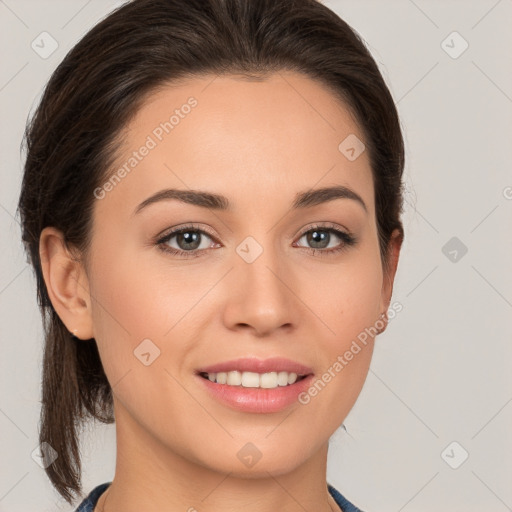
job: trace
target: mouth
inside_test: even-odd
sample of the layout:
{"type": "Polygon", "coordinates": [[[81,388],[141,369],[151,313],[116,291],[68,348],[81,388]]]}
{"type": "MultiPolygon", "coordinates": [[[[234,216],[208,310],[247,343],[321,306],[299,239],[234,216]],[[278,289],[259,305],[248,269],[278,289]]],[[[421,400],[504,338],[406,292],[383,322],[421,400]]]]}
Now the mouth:
{"type": "Polygon", "coordinates": [[[281,411],[297,403],[299,397],[311,384],[314,377],[314,373],[312,368],[293,360],[282,357],[275,357],[264,359],[260,359],[256,357],[246,357],[227,361],[196,369],[195,372],[202,389],[212,398],[227,407],[246,413],[273,413],[281,411]]]}

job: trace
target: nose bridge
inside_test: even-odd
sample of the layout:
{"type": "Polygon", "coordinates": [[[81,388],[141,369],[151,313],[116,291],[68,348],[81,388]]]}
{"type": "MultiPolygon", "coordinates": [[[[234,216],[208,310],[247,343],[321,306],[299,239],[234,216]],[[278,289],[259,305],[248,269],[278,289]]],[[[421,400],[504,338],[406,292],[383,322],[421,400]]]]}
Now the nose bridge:
{"type": "Polygon", "coordinates": [[[237,324],[243,324],[251,326],[259,333],[269,332],[281,326],[295,323],[297,317],[294,310],[297,306],[293,299],[293,294],[288,287],[291,276],[290,269],[283,260],[283,256],[280,252],[278,244],[273,243],[272,232],[246,237],[236,248],[232,277],[233,291],[226,315],[226,321],[233,327],[237,324]]]}

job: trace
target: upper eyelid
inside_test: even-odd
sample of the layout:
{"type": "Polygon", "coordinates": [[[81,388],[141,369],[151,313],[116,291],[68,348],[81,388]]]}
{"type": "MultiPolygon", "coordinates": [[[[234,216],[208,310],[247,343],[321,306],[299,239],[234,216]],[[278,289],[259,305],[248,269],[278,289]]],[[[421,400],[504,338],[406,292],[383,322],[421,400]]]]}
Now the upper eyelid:
{"type": "Polygon", "coordinates": [[[213,239],[218,238],[206,228],[197,226],[190,224],[191,225],[186,225],[179,227],[172,228],[168,230],[164,231],[164,233],[156,237],[157,241],[163,240],[185,231],[198,231],[206,234],[213,239]]]}
{"type": "Polygon", "coordinates": [[[351,235],[352,233],[346,228],[340,225],[329,222],[326,221],[328,225],[322,225],[322,223],[315,223],[311,226],[308,227],[301,231],[300,237],[301,237],[305,234],[315,229],[324,230],[332,230],[345,232],[347,235],[351,235]]]}

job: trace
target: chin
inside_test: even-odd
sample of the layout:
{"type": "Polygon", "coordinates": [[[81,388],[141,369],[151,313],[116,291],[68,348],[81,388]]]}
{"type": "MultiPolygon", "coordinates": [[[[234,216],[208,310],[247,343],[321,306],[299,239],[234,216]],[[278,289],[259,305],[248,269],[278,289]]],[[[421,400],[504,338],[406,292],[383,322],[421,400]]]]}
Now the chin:
{"type": "Polygon", "coordinates": [[[308,456],[300,450],[294,449],[294,444],[289,444],[287,449],[280,451],[276,448],[269,447],[260,450],[253,444],[249,441],[234,453],[232,457],[227,458],[224,451],[225,464],[217,464],[207,465],[211,469],[221,473],[228,473],[233,477],[245,479],[251,479],[268,478],[269,474],[273,476],[277,476],[287,474],[293,471],[307,460],[308,456]]]}

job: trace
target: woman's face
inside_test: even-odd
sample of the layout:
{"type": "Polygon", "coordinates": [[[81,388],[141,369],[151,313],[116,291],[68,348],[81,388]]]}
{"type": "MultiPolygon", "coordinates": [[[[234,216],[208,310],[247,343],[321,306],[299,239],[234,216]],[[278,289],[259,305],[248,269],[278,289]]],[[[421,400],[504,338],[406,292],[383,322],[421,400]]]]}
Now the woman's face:
{"type": "Polygon", "coordinates": [[[298,466],[322,448],[350,411],[365,381],[373,349],[372,336],[360,341],[389,305],[391,290],[384,279],[378,244],[372,176],[367,152],[362,147],[363,134],[347,111],[323,86],[297,73],[283,72],[257,83],[232,76],[206,76],[159,90],[147,100],[125,131],[125,143],[111,172],[117,176],[95,191],[92,241],[87,272],[91,304],[91,326],[106,374],[113,388],[117,427],[139,455],[150,448],[158,457],[173,453],[200,465],[227,473],[278,474],[298,466]],[[210,388],[228,385],[212,383],[197,373],[202,368],[241,358],[267,359],[276,357],[285,358],[311,369],[306,388],[299,383],[280,406],[266,402],[235,405],[250,393],[284,395],[282,386],[269,391],[230,387],[232,402],[225,402],[210,388]],[[197,205],[192,191],[224,196],[220,203],[207,198],[197,205]],[[352,193],[312,195],[318,189],[344,186],[352,193]],[[167,188],[190,193],[181,200],[174,193],[143,203],[167,188]],[[261,457],[254,466],[243,463],[245,454],[261,457]],[[171,230],[185,227],[185,233],[166,237],[171,230]],[[310,388],[319,380],[316,393],[310,388]]]}

